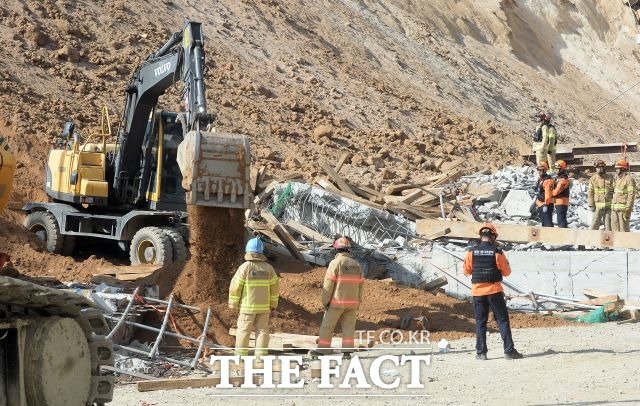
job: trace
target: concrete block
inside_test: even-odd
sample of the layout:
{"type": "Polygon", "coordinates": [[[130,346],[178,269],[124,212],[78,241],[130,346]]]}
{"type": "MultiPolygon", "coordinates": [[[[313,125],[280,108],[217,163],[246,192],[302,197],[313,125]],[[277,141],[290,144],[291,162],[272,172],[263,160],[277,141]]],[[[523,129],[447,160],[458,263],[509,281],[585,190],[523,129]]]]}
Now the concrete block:
{"type": "Polygon", "coordinates": [[[527,190],[510,190],[500,206],[505,212],[506,215],[510,217],[521,217],[530,218],[530,208],[532,200],[527,190]]]}

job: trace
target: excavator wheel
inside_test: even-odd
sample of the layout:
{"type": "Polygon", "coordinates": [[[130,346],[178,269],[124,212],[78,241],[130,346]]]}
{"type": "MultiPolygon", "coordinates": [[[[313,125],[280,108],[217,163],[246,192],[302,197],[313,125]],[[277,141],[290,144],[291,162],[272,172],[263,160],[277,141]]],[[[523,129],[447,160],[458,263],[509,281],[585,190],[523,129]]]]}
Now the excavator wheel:
{"type": "Polygon", "coordinates": [[[173,249],[171,239],[167,234],[163,228],[157,227],[144,227],[136,232],[131,242],[130,249],[130,255],[131,265],[139,265],[150,264],[163,265],[173,262],[173,249]]]}
{"type": "Polygon", "coordinates": [[[172,247],[173,259],[174,262],[184,262],[187,260],[187,256],[188,252],[185,243],[184,238],[178,230],[174,228],[164,228],[163,230],[168,237],[170,238],[172,247]]]}
{"type": "Polygon", "coordinates": [[[42,318],[40,322],[31,325],[26,335],[24,371],[24,375],[27,399],[27,404],[32,405],[52,406],[59,405],[85,405],[90,396],[92,376],[91,372],[92,364],[90,348],[82,328],[72,318],[64,318],[53,317],[42,318]]]}
{"type": "Polygon", "coordinates": [[[25,219],[23,225],[28,231],[32,232],[42,241],[46,244],[47,250],[53,253],[60,253],[63,251],[64,239],[60,232],[59,226],[53,214],[45,211],[33,211],[25,219]]]}

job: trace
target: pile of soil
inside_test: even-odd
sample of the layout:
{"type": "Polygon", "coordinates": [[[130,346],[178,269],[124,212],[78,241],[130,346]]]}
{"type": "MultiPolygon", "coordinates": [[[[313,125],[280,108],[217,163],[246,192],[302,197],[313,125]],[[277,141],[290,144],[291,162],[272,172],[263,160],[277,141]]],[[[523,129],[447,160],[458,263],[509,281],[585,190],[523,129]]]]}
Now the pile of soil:
{"type": "MultiPolygon", "coordinates": [[[[453,339],[475,335],[475,322],[471,302],[456,299],[439,292],[433,293],[408,287],[394,285],[378,280],[365,280],[363,303],[358,311],[357,330],[376,331],[375,337],[379,337],[382,332],[391,329],[402,330],[405,341],[410,338],[410,331],[422,330],[425,326],[430,333],[430,340],[453,339]],[[400,326],[401,319],[407,316],[414,318],[427,317],[427,327],[421,321],[413,320],[406,329],[400,326]]],[[[312,269],[307,265],[297,261],[274,262],[275,269],[281,274],[279,306],[270,319],[270,328],[272,332],[283,332],[310,335],[318,334],[324,311],[320,299],[326,267],[312,269]]],[[[208,333],[209,338],[222,345],[233,347],[235,338],[228,334],[229,328],[235,327],[238,313],[228,308],[226,303],[227,285],[225,285],[221,296],[209,295],[208,300],[199,304],[201,308],[211,307],[213,315],[208,333]]],[[[510,316],[512,328],[539,327],[550,327],[566,325],[572,322],[552,316],[536,315],[512,312],[510,316]]],[[[176,317],[178,328],[194,337],[201,336],[204,314],[193,315],[181,314],[177,312],[176,317]]],[[[184,284],[184,280],[195,280],[191,277],[185,278],[181,276],[177,288],[189,295],[189,289],[201,290],[201,288],[184,284]]],[[[489,324],[489,331],[495,332],[499,331],[492,315],[489,324]]]]}
{"type": "Polygon", "coordinates": [[[68,281],[87,282],[98,268],[111,265],[111,261],[92,255],[86,258],[76,258],[49,253],[41,241],[33,234],[11,221],[0,218],[0,251],[9,254],[16,270],[22,275],[33,276],[45,276],[54,277],[61,281],[68,281]]]}

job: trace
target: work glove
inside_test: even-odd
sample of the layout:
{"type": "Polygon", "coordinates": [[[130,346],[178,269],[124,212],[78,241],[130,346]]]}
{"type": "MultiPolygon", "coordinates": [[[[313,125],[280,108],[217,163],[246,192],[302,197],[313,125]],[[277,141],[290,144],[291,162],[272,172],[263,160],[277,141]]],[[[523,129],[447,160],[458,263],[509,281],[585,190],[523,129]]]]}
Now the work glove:
{"type": "Polygon", "coordinates": [[[548,205],[543,205],[542,212],[546,214],[548,211],[548,205]]]}
{"type": "Polygon", "coordinates": [[[632,210],[630,209],[626,209],[623,216],[624,220],[626,221],[630,220],[632,210]]]}
{"type": "Polygon", "coordinates": [[[596,208],[593,206],[589,206],[589,208],[591,212],[595,212],[596,208]]]}

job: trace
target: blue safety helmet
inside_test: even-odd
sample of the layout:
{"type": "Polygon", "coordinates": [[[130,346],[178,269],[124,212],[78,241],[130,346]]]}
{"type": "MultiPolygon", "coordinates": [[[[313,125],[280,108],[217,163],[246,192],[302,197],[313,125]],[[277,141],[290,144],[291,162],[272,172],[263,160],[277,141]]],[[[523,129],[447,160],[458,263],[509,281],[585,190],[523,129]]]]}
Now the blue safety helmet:
{"type": "Polygon", "coordinates": [[[262,241],[261,241],[259,237],[256,237],[249,240],[246,245],[245,252],[248,253],[254,253],[263,254],[264,250],[264,246],[262,241]]]}

